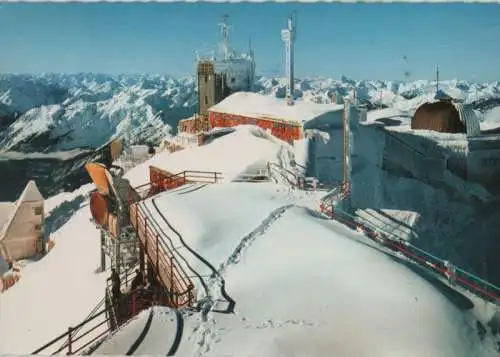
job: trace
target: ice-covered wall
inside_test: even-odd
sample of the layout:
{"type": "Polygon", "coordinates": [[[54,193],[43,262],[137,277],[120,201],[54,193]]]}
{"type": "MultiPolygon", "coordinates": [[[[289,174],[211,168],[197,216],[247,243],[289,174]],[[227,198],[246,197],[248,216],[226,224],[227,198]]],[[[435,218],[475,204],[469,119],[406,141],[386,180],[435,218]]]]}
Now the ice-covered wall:
{"type": "Polygon", "coordinates": [[[435,149],[432,144],[413,135],[387,130],[384,138],[385,144],[383,156],[383,168],[388,171],[405,172],[410,177],[416,177],[423,180],[442,180],[446,164],[446,161],[442,153],[435,149]]]}
{"type": "MultiPolygon", "coordinates": [[[[500,186],[498,179],[500,172],[500,137],[485,137],[467,138],[463,135],[458,134],[454,135],[433,133],[428,135],[424,133],[418,134],[409,130],[389,128],[374,124],[360,125],[361,131],[354,143],[363,143],[373,130],[383,133],[379,139],[383,143],[381,147],[383,160],[382,167],[385,171],[394,172],[401,176],[413,178],[437,185],[444,185],[459,191],[468,186],[468,194],[475,195],[478,191],[472,187],[479,185],[489,192],[490,198],[485,198],[484,194],[481,199],[493,200],[495,195],[500,195],[500,186]]],[[[372,156],[374,152],[367,152],[361,147],[357,154],[372,156]]]]}
{"type": "Polygon", "coordinates": [[[361,208],[372,207],[383,200],[383,173],[382,169],[385,144],[385,136],[383,132],[371,126],[364,126],[360,125],[354,133],[353,138],[353,144],[356,156],[352,158],[353,163],[351,193],[351,206],[361,208]]]}
{"type": "MultiPolygon", "coordinates": [[[[334,182],[343,180],[343,124],[342,120],[343,114],[343,110],[339,110],[329,112],[314,119],[309,121],[305,124],[304,129],[309,130],[317,130],[322,131],[328,134],[328,139],[324,140],[318,137],[308,141],[308,147],[309,157],[307,175],[316,177],[323,182],[334,182]]],[[[358,123],[358,112],[355,108],[351,108],[348,112],[350,117],[351,135],[351,149],[354,150],[353,136],[357,129],[358,123]]],[[[354,161],[351,165],[355,165],[354,161]]]]}
{"type": "MultiPolygon", "coordinates": [[[[487,202],[477,198],[493,196],[480,195],[482,187],[475,183],[462,180],[448,169],[450,158],[458,162],[460,156],[465,157],[467,141],[453,140],[450,136],[440,141],[413,134],[392,132],[388,136],[386,130],[375,125],[360,125],[355,141],[357,156],[354,160],[351,203],[353,207],[363,209],[372,209],[378,212],[382,210],[407,211],[415,212],[418,217],[412,224],[415,237],[414,244],[438,256],[448,259],[461,267],[497,284],[500,283],[500,261],[498,261],[498,241],[496,237],[499,227],[500,211],[498,202],[487,202]],[[429,154],[428,159],[420,154],[429,154]]],[[[488,148],[492,153],[492,144],[488,148]]],[[[468,161],[462,159],[462,165],[468,161]]]]}
{"type": "Polygon", "coordinates": [[[470,180],[484,183],[489,189],[495,193],[499,191],[500,182],[500,136],[494,135],[496,136],[487,136],[480,138],[471,138],[468,143],[468,147],[469,151],[467,159],[468,179],[470,180]]]}
{"type": "Polygon", "coordinates": [[[242,58],[240,59],[233,59],[225,61],[215,61],[215,73],[225,73],[227,77],[227,83],[231,91],[250,91],[252,83],[253,73],[253,65],[252,61],[247,59],[242,58]]]}

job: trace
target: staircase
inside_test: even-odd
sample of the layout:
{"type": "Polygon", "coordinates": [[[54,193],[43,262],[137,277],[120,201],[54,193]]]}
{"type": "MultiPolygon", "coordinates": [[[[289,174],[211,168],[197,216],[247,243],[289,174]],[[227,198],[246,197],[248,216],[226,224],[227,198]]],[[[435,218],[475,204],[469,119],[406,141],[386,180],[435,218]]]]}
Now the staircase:
{"type": "Polygon", "coordinates": [[[132,225],[136,231],[141,245],[153,268],[156,276],[163,287],[168,291],[169,295],[165,302],[169,306],[175,308],[189,307],[193,305],[195,301],[194,294],[194,285],[187,274],[177,260],[173,252],[161,241],[160,236],[153,225],[149,224],[149,217],[140,212],[137,203],[130,206],[130,220],[132,225]]]}
{"type": "Polygon", "coordinates": [[[268,162],[268,166],[269,176],[274,182],[289,185],[295,188],[307,191],[326,190],[330,190],[339,186],[340,182],[325,183],[320,181],[314,177],[309,177],[305,176],[306,170],[304,166],[296,164],[294,168],[290,169],[282,166],[282,165],[272,162],[268,162]]]}
{"type": "Polygon", "coordinates": [[[348,182],[343,182],[334,188],[324,196],[321,200],[320,207],[320,211],[328,216],[332,218],[334,217],[334,212],[336,209],[337,205],[344,201],[345,199],[349,197],[350,193],[350,186],[348,182]]]}

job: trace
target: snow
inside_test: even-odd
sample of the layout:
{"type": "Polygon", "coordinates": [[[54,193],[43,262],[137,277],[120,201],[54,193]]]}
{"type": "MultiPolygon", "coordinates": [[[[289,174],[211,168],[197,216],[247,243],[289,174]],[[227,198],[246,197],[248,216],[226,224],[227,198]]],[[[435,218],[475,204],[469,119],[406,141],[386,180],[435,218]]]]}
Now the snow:
{"type": "Polygon", "coordinates": [[[172,153],[164,151],[127,172],[125,178],[129,179],[132,186],[136,187],[149,182],[149,166],[154,166],[175,174],[187,170],[218,172],[222,173],[223,180],[230,181],[250,167],[255,169],[258,165],[262,169],[266,169],[268,161],[282,161],[289,162],[292,153],[290,145],[276,138],[262,129],[248,125],[243,125],[235,128],[234,132],[219,138],[206,145],[179,151],[172,153]]]}
{"type": "Polygon", "coordinates": [[[21,272],[22,276],[20,282],[0,296],[0,353],[27,354],[59,335],[67,331],[68,326],[74,325],[83,320],[102,298],[108,273],[96,273],[100,260],[100,241],[98,232],[90,221],[90,211],[87,204],[83,204],[70,220],[51,236],[58,242],[54,248],[42,260],[26,265],[21,272]]]}
{"type": "Polygon", "coordinates": [[[25,160],[44,159],[65,160],[69,160],[81,154],[88,152],[87,150],[76,149],[72,150],[57,152],[51,152],[47,153],[39,152],[35,152],[29,153],[12,151],[0,152],[0,160],[25,160]]]}
{"type": "MultiPolygon", "coordinates": [[[[498,356],[493,349],[493,338],[489,333],[481,343],[475,327],[475,317],[414,271],[378,250],[363,244],[364,238],[342,226],[325,220],[303,207],[317,207],[317,196],[296,193],[283,185],[228,182],[243,172],[276,161],[288,166],[293,158],[301,164],[308,161],[308,138],[293,148],[255,127],[242,126],[206,145],[173,153],[162,152],[128,172],[126,176],[135,187],[148,181],[148,165],[154,165],[172,172],[191,170],[221,171],[225,176],[225,182],[213,185],[189,185],[155,197],[155,202],[173,227],[178,231],[189,246],[206,259],[224,277],[227,293],[236,301],[235,314],[183,312],[183,329],[177,356],[236,354],[240,355],[375,356],[498,356]]],[[[84,319],[102,298],[106,273],[95,273],[100,261],[99,233],[90,221],[88,195],[94,185],[86,185],[72,193],[62,193],[45,201],[50,234],[57,243],[47,256],[23,268],[20,282],[0,296],[0,353],[26,354],[32,351],[84,319]]],[[[129,131],[147,123],[159,100],[163,108],[172,109],[195,103],[194,81],[182,82],[163,77],[137,77],[77,76],[41,76],[38,81],[69,87],[72,96],[65,103],[36,101],[14,88],[17,84],[10,76],[13,90],[2,92],[0,99],[4,105],[30,111],[24,117],[34,127],[47,128],[46,122],[31,110],[47,113],[51,105],[76,109],[61,122],[49,118],[61,134],[71,127],[76,135],[53,152],[77,143],[96,144],[106,137],[125,132],[138,136],[139,131],[129,131]],[[96,118],[106,117],[96,128],[107,132],[97,138],[90,138],[92,125],[83,129],[84,119],[67,124],[87,107],[102,108],[96,118]],[[129,113],[146,113],[148,118],[133,119],[129,113]],[[12,99],[21,98],[27,102],[19,106],[12,99]]],[[[411,179],[388,175],[381,171],[383,143],[377,133],[365,131],[362,141],[356,141],[356,154],[363,154],[363,161],[353,163],[354,195],[361,203],[377,203],[368,207],[389,206],[383,212],[410,226],[420,224],[419,240],[439,251],[450,251],[452,260],[461,254],[450,247],[456,232],[450,231],[449,222],[458,219],[473,222],[472,208],[450,199],[444,191],[411,179]]],[[[346,91],[355,83],[358,98],[376,100],[380,88],[384,88],[383,101],[394,102],[397,117],[410,112],[432,91],[430,80],[402,84],[374,81],[351,81],[343,78],[339,81],[311,79],[299,81],[302,96],[314,100],[325,96],[329,90],[346,91]],[[414,91],[418,96],[409,101],[389,93],[414,91]]],[[[155,308],[148,332],[136,354],[167,354],[173,345],[174,334],[179,332],[178,315],[166,308],[155,308]]],[[[118,332],[98,350],[98,354],[125,354],[144,328],[150,314],[146,311],[118,332]]],[[[212,270],[187,250],[180,250],[190,265],[199,271],[208,287],[198,295],[208,294],[215,300],[220,299],[220,280],[206,276],[212,270]]],[[[479,87],[479,98],[492,98],[498,93],[498,83],[478,86],[459,81],[441,84],[450,87],[462,87],[468,101],[479,87]]],[[[276,95],[282,83],[260,79],[261,93],[276,95]]],[[[172,239],[179,239],[158,215],[153,216],[172,239]]],[[[295,110],[308,107],[305,100],[298,100],[295,110]]],[[[28,137],[22,128],[16,132],[16,138],[28,137]]],[[[370,114],[370,122],[388,114],[370,114]]],[[[458,136],[442,136],[451,144],[458,136]]],[[[155,210],[151,199],[142,204],[155,210]]]]}
{"type": "MultiPolygon", "coordinates": [[[[299,354],[311,356],[329,355],[412,356],[432,355],[447,356],[494,356],[491,336],[481,343],[475,329],[473,315],[460,310],[437,289],[413,271],[376,250],[360,243],[361,235],[316,216],[304,207],[315,207],[315,197],[299,194],[282,185],[228,182],[205,186],[196,184],[158,195],[155,199],[156,204],[189,246],[204,257],[225,279],[227,292],[236,302],[236,312],[229,315],[210,312],[205,322],[201,312],[184,313],[182,337],[176,356],[239,354],[245,356],[258,354],[262,356],[299,354]]],[[[83,319],[102,297],[106,274],[94,274],[100,258],[98,232],[89,221],[90,213],[85,200],[68,221],[54,233],[58,244],[45,258],[24,268],[22,281],[1,296],[0,353],[28,353],[83,319]]],[[[274,158],[280,150],[277,139],[266,138],[264,130],[242,127],[206,146],[204,150],[218,150],[205,155],[193,148],[184,151],[196,153],[182,158],[197,168],[217,152],[225,156],[245,146],[245,140],[267,143],[252,144],[260,154],[274,158]]],[[[167,308],[154,308],[152,323],[136,354],[165,354],[172,348],[174,332],[178,332],[178,318],[167,308]]],[[[124,354],[143,330],[149,316],[148,310],[118,332],[97,350],[97,354],[124,354]]],[[[209,278],[210,269],[193,254],[181,249],[182,255],[203,278],[213,299],[220,299],[219,280],[209,278]]],[[[47,209],[52,212],[66,201],[76,200],[89,192],[93,185],[86,185],[72,194],[64,193],[48,200],[47,209]]],[[[156,214],[152,215],[177,245],[178,239],[156,214]]],[[[259,155],[241,158],[241,168],[250,166],[259,155]]],[[[151,199],[142,204],[154,210],[151,199]]],[[[176,154],[164,155],[165,163],[176,154]]],[[[211,162],[209,166],[212,170],[217,167],[211,162]]]]}
{"type": "Polygon", "coordinates": [[[410,117],[407,112],[400,110],[396,109],[398,108],[391,107],[391,108],[380,109],[369,111],[367,114],[367,123],[375,122],[376,121],[380,119],[395,119],[400,120],[402,116],[403,117],[410,117]]]}
{"type": "MultiPolygon", "coordinates": [[[[141,211],[151,217],[151,223],[161,232],[172,240],[172,248],[182,246],[182,242],[172,228],[182,233],[182,239],[191,248],[198,252],[203,252],[203,257],[215,266],[219,266],[229,256],[239,240],[265,219],[270,212],[292,203],[294,199],[286,187],[267,184],[227,183],[228,184],[201,185],[185,190],[164,193],[140,203],[141,211]],[[231,215],[223,213],[231,211],[231,215]],[[165,213],[163,216],[157,212],[165,213]],[[203,205],[198,204],[203,201],[203,205]]],[[[185,252],[181,253],[186,260],[185,270],[189,272],[188,265],[203,277],[212,274],[212,269],[194,255],[185,252]]],[[[168,239],[164,238],[166,245],[170,244],[168,239]]]]}
{"type": "Polygon", "coordinates": [[[11,202],[0,202],[0,230],[1,232],[4,225],[4,224],[8,222],[12,212],[14,211],[15,207],[15,203],[11,202]]]}
{"type": "Polygon", "coordinates": [[[76,190],[71,192],[62,192],[54,196],[50,197],[45,200],[44,207],[46,216],[50,216],[51,212],[58,207],[64,203],[69,202],[79,197],[84,196],[86,197],[91,191],[95,189],[95,184],[91,183],[82,186],[76,190]]]}
{"type": "Polygon", "coordinates": [[[285,100],[250,92],[236,92],[209,109],[213,112],[231,113],[237,115],[257,118],[261,117],[279,119],[299,123],[303,123],[332,112],[343,110],[343,106],[334,104],[318,104],[300,100],[295,101],[293,106],[287,105],[285,100]]]}
{"type": "MultiPolygon", "coordinates": [[[[174,343],[178,329],[182,328],[179,323],[175,312],[167,308],[159,307],[154,307],[151,322],[145,338],[135,351],[134,354],[139,355],[162,355],[166,354],[174,343]]],[[[151,310],[145,310],[120,329],[118,334],[114,338],[106,340],[94,352],[94,354],[103,355],[125,355],[132,346],[133,342],[137,339],[137,332],[147,328],[151,310]]]]}
{"type": "Polygon", "coordinates": [[[492,109],[485,113],[484,118],[481,124],[481,129],[484,130],[489,130],[493,129],[498,128],[500,127],[500,107],[496,107],[492,109]]]}
{"type": "MultiPolygon", "coordinates": [[[[179,120],[192,116],[197,108],[198,94],[196,90],[197,77],[174,78],[162,75],[120,75],[84,74],[73,75],[57,74],[29,75],[0,74],[0,116],[13,121],[0,136],[0,151],[22,145],[24,151],[46,152],[68,150],[81,146],[98,147],[114,137],[122,137],[133,143],[145,143],[149,140],[157,141],[170,134],[170,128],[176,128],[179,120]],[[55,141],[48,145],[46,140],[32,141],[33,137],[41,138],[43,134],[55,141]]],[[[288,120],[302,120],[315,113],[308,108],[309,103],[330,103],[330,95],[337,92],[339,97],[352,97],[355,89],[357,99],[363,102],[392,107],[410,113],[425,102],[435,100],[435,81],[422,80],[403,82],[395,81],[354,80],[343,77],[339,79],[325,78],[303,78],[295,80],[295,92],[299,96],[294,109],[283,106],[283,99],[286,83],[285,78],[261,77],[255,82],[255,90],[266,97],[255,107],[241,107],[244,113],[277,115],[288,120]]],[[[440,88],[445,92],[464,99],[465,103],[500,98],[500,82],[482,83],[454,80],[440,81],[440,88]]],[[[325,108],[335,108],[335,104],[324,104],[325,108]]]]}
{"type": "MultiPolygon", "coordinates": [[[[353,159],[352,203],[354,207],[365,210],[360,216],[382,229],[389,231],[396,229],[401,237],[409,239],[418,247],[449,261],[474,274],[498,285],[498,260],[493,252],[496,244],[492,238],[498,229],[498,217],[491,208],[487,202],[495,197],[482,185],[473,181],[466,181],[457,175],[461,167],[467,167],[469,178],[473,172],[485,177],[484,168],[480,174],[479,167],[471,165],[472,160],[467,160],[468,145],[465,134],[448,134],[422,130],[413,131],[406,127],[386,127],[382,131],[369,124],[359,126],[359,131],[355,136],[355,149],[358,157],[353,159]],[[394,134],[401,139],[405,139],[405,144],[399,144],[390,137],[394,134]],[[412,220],[401,217],[404,211],[414,213],[412,220]],[[370,219],[365,213],[374,211],[379,219],[370,219]],[[380,212],[386,212],[388,217],[381,220],[380,212]],[[419,150],[424,156],[414,152],[419,150]]],[[[488,151],[484,150],[486,158],[488,151]]],[[[499,156],[493,152],[493,157],[499,156]]]]}
{"type": "MultiPolygon", "coordinates": [[[[233,211],[221,210],[219,217],[229,216],[237,220],[230,225],[225,224],[213,225],[211,220],[197,223],[206,237],[196,250],[212,258],[211,263],[216,266],[222,257],[226,258],[219,270],[224,276],[227,292],[236,302],[236,313],[228,315],[211,312],[204,321],[198,313],[184,314],[183,333],[177,356],[203,355],[208,356],[231,355],[248,356],[252,355],[269,356],[297,354],[311,356],[338,355],[347,357],[364,355],[377,356],[415,356],[432,355],[460,357],[461,356],[495,356],[491,341],[481,344],[474,328],[472,316],[462,311],[431,284],[410,269],[379,252],[360,243],[358,235],[344,227],[313,216],[307,209],[294,206],[277,213],[268,206],[268,219],[253,227],[253,234],[237,235],[220,236],[224,231],[243,223],[251,225],[242,214],[231,215],[233,211]],[[233,251],[228,253],[224,239],[232,239],[233,251]]],[[[95,354],[121,354],[142,331],[147,314],[145,311],[137,320],[119,332],[95,354]],[[123,344],[112,343],[115,339],[123,344]]],[[[161,312],[170,320],[157,325],[163,334],[151,327],[148,334],[157,334],[157,339],[146,338],[141,345],[141,354],[166,353],[172,346],[164,336],[172,336],[176,323],[167,308],[161,312]]],[[[186,238],[193,229],[186,225],[176,227],[186,238]]],[[[251,184],[229,185],[239,188],[242,196],[251,184]]],[[[217,288],[217,282],[207,281],[217,288]]],[[[193,208],[201,206],[193,201],[193,208]]]]}

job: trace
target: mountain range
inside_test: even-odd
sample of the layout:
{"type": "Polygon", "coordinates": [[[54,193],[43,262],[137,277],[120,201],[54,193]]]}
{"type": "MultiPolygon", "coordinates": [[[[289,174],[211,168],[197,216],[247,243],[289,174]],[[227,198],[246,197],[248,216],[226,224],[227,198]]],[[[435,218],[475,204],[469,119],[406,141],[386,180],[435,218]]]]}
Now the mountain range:
{"type": "MultiPolygon", "coordinates": [[[[0,153],[7,151],[47,153],[79,149],[96,149],[112,138],[119,137],[130,143],[158,142],[162,138],[176,133],[178,121],[196,113],[198,100],[195,77],[176,78],[165,75],[112,75],[83,73],[79,74],[46,74],[40,75],[18,74],[0,74],[0,153]]],[[[427,80],[397,81],[353,80],[343,76],[339,79],[323,78],[302,78],[295,81],[296,95],[298,99],[322,103],[330,101],[333,93],[339,98],[356,95],[357,99],[372,109],[378,107],[391,107],[411,111],[426,101],[432,99],[436,91],[436,82],[427,80]]],[[[485,126],[489,129],[500,126],[499,108],[500,104],[500,82],[478,83],[461,80],[440,81],[439,88],[450,96],[473,104],[485,126]]],[[[255,84],[255,92],[284,98],[286,82],[284,78],[259,77],[255,84]]]]}

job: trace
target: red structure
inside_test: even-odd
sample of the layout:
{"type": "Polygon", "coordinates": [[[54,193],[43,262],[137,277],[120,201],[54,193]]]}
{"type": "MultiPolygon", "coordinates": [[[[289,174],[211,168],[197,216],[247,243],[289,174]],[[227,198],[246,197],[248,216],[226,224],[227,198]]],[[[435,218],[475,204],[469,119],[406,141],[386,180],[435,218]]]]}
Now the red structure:
{"type": "Polygon", "coordinates": [[[218,112],[209,110],[209,123],[210,127],[231,127],[245,124],[256,125],[264,129],[269,129],[273,135],[283,140],[291,143],[295,140],[299,140],[302,136],[302,127],[300,124],[278,119],[262,117],[256,117],[240,115],[235,114],[218,112]]]}
{"type": "MultiPolygon", "coordinates": [[[[278,138],[291,143],[304,137],[304,125],[308,124],[308,128],[323,127],[330,124],[341,122],[341,113],[344,109],[343,106],[332,103],[324,104],[318,104],[302,100],[289,104],[284,100],[271,96],[250,92],[235,92],[216,104],[209,107],[206,114],[199,115],[180,121],[178,127],[179,132],[185,132],[195,134],[215,128],[232,127],[239,125],[255,125],[270,132],[278,138]]],[[[200,139],[199,146],[204,143],[200,139]]]]}

